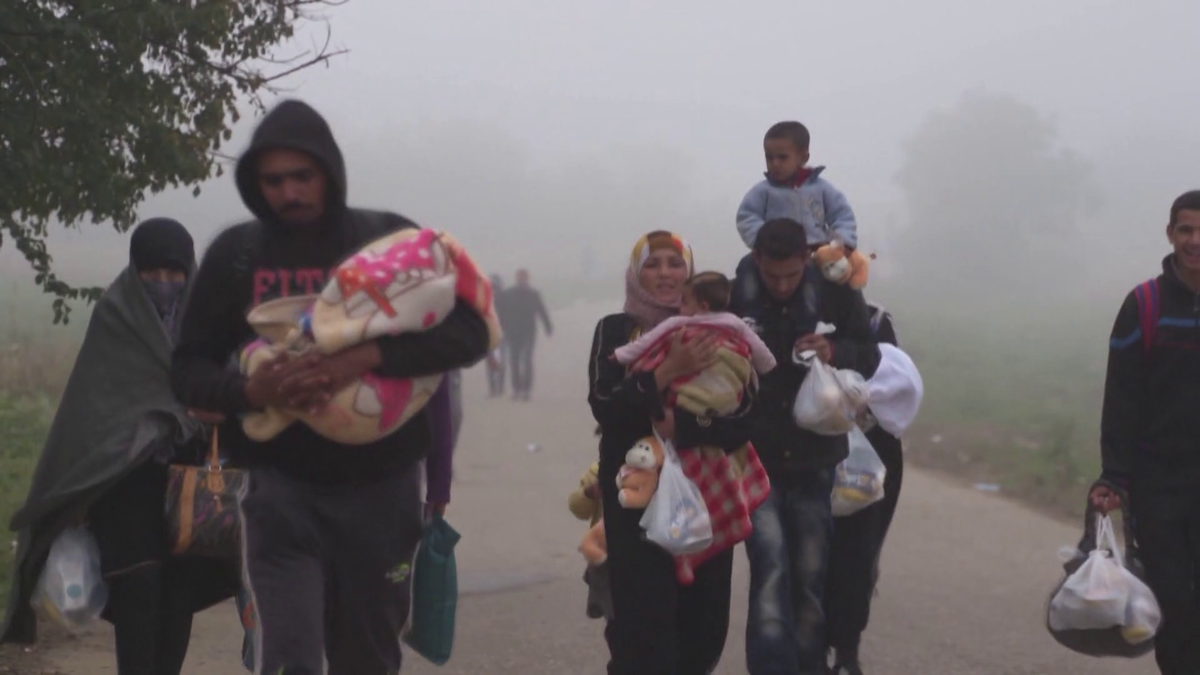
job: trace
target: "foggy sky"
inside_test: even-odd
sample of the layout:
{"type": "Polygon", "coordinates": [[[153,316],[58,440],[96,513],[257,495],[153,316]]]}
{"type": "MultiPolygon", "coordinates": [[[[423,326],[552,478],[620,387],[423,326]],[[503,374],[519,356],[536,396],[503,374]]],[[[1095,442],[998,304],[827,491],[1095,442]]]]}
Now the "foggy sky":
{"type": "MultiPolygon", "coordinates": [[[[1124,264],[1133,280],[1151,273],[1165,247],[1160,232],[1171,198],[1200,183],[1194,160],[1200,141],[1196,125],[1199,4],[1192,1],[1013,0],[822,3],[793,0],[602,2],[443,0],[437,3],[356,0],[328,11],[336,44],[351,50],[328,67],[306,71],[286,83],[328,118],[347,158],[351,205],[391,209],[459,235],[487,268],[506,273],[525,265],[543,280],[577,276],[585,243],[617,275],[634,236],[651,229],[672,228],[692,241],[701,267],[729,269],[743,251],[732,217],[744,192],[762,176],[762,134],[773,121],[798,118],[813,130],[812,162],[829,166],[824,176],[845,192],[858,212],[861,246],[886,254],[888,224],[906,218],[892,178],[900,163],[902,142],[931,110],[952,105],[965,90],[978,87],[1014,95],[1056,119],[1064,142],[1095,161],[1108,198],[1092,232],[1100,251],[1136,251],[1116,263],[1095,256],[1088,264],[1124,264]]],[[[61,272],[73,283],[105,283],[124,262],[128,237],[87,224],[84,232],[54,232],[51,249],[61,272]]],[[[216,231],[246,215],[228,174],[211,182],[196,201],[186,192],[155,197],[141,214],[174,216],[189,226],[202,249],[216,231]]],[[[26,274],[9,241],[0,248],[0,266],[26,274]]],[[[253,119],[243,122],[223,152],[238,153],[253,119]]]]}

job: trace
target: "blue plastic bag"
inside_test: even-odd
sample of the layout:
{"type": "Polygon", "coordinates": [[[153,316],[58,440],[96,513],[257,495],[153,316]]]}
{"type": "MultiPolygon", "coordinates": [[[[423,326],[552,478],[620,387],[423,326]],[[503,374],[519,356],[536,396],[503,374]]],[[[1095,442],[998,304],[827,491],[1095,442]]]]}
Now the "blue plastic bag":
{"type": "Polygon", "coordinates": [[[404,635],[404,643],[435,665],[444,665],[450,658],[453,646],[458,592],[456,563],[453,551],[461,536],[442,516],[434,515],[426,527],[415,559],[412,582],[412,610],[409,628],[404,635]]]}

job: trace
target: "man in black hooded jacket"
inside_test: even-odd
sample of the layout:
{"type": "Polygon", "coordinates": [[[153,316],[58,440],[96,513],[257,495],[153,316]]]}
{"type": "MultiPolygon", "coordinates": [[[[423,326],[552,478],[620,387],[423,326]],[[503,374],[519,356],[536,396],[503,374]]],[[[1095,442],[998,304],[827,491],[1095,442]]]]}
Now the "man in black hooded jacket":
{"type": "Polygon", "coordinates": [[[261,122],[236,168],[239,193],[256,220],[228,228],[217,236],[205,254],[184,313],[172,374],[176,396],[190,407],[222,413],[230,420],[221,431],[231,451],[250,467],[250,485],[242,503],[246,574],[258,610],[261,646],[257,672],[287,675],[322,674],[327,658],[331,675],[383,675],[399,672],[401,658],[398,638],[409,612],[409,571],[422,526],[418,464],[431,445],[428,416],[421,412],[392,435],[371,444],[350,447],[322,438],[303,424],[293,424],[269,442],[252,442],[241,432],[238,416],[271,406],[314,409],[349,382],[370,371],[385,377],[410,378],[471,366],[485,355],[488,339],[486,323],[461,300],[442,323],[423,333],[384,337],[333,355],[278,359],[246,378],[227,365],[255,335],[245,319],[248,309],[274,298],[320,292],[331,270],[365,244],[389,232],[416,225],[399,215],[347,208],[344,160],[325,120],[307,104],[289,99],[279,104],[261,122]]]}

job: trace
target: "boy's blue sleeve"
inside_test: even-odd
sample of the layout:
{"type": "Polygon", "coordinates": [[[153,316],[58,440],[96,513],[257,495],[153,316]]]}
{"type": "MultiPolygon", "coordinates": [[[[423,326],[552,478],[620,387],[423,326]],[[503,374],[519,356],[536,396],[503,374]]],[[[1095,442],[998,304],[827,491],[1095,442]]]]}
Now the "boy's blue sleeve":
{"type": "Polygon", "coordinates": [[[844,194],[826,180],[823,184],[823,195],[825,210],[826,222],[835,235],[850,249],[856,249],[858,245],[857,238],[857,225],[855,216],[844,194]]]}
{"type": "Polygon", "coordinates": [[[751,188],[744,197],[738,209],[736,219],[738,232],[747,247],[752,249],[758,232],[764,223],[767,203],[767,184],[763,182],[751,188]]]}

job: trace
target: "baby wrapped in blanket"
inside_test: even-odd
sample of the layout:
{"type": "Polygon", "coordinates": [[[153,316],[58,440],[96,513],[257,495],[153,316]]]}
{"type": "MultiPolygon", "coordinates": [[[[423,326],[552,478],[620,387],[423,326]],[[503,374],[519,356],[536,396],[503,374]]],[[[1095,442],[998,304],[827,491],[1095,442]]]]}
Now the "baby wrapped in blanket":
{"type": "MultiPolygon", "coordinates": [[[[668,319],[635,341],[616,350],[613,357],[632,371],[652,371],[664,361],[676,339],[688,342],[706,334],[715,334],[719,341],[716,362],[704,370],[677,378],[668,388],[666,406],[681,408],[702,418],[734,415],[742,407],[744,392],[757,386],[757,376],[776,367],[776,360],[762,340],[737,316],[726,311],[729,304],[732,286],[728,278],[718,272],[702,272],[691,277],[685,286],[680,316],[668,319]]],[[[746,539],[751,532],[750,515],[768,496],[770,488],[766,473],[752,445],[748,444],[728,456],[720,447],[679,448],[683,471],[701,490],[712,521],[713,544],[698,554],[677,557],[677,577],[681,583],[690,584],[694,579],[694,568],[704,561],[746,539]]]]}
{"type": "MultiPolygon", "coordinates": [[[[319,295],[281,298],[255,307],[246,318],[261,338],[247,346],[241,354],[241,370],[248,375],[283,351],[301,354],[313,349],[328,355],[382,336],[424,331],[442,322],[460,298],[474,308],[489,326],[490,348],[498,346],[501,336],[495,313],[491,286],[459,243],[445,233],[409,227],[379,238],[342,263],[319,295]]],[[[340,443],[355,445],[369,443],[391,434],[420,411],[436,392],[444,375],[410,378],[386,378],[369,373],[336,393],[328,405],[315,412],[272,408],[246,415],[242,425],[248,437],[259,442],[272,438],[298,419],[323,436],[340,443]]]]}

